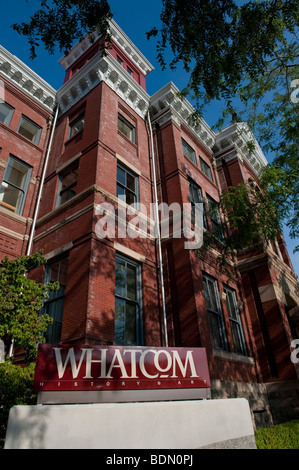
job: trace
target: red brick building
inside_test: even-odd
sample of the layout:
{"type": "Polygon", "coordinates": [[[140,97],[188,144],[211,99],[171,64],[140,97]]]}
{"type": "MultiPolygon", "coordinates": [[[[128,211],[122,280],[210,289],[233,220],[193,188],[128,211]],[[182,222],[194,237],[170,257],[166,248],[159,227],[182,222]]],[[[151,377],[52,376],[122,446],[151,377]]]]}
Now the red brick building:
{"type": "Polygon", "coordinates": [[[296,416],[299,367],[290,360],[292,340],[298,336],[298,284],[283,239],[261,251],[249,252],[230,265],[230,277],[220,273],[216,261],[218,252],[210,250],[198,256],[195,250],[185,249],[185,239],[171,232],[158,243],[152,231],[151,213],[157,188],[158,203],[180,204],[204,202],[204,230],[214,231],[221,237],[219,221],[220,214],[208,215],[208,207],[216,204],[223,189],[255,177],[266,160],[257,142],[254,152],[248,152],[247,139],[254,139],[244,123],[232,125],[215,134],[203,120],[196,128],[186,120],[193,110],[191,103],[178,99],[175,84],[169,83],[151,97],[146,93],[146,76],[154,68],[113,20],[111,26],[113,48],[102,58],[98,40],[91,46],[87,39],[76,44],[60,62],[66,71],[65,82],[57,92],[5,50],[0,48],[0,76],[5,86],[5,102],[0,104],[1,159],[0,164],[1,194],[0,212],[1,254],[14,256],[43,249],[48,261],[45,271],[37,274],[39,280],[60,280],[60,289],[44,306],[55,319],[47,334],[48,342],[150,345],[165,345],[165,322],[169,346],[201,346],[206,348],[212,382],[212,397],[248,397],[256,425],[296,416]],[[278,392],[288,397],[289,408],[280,409],[272,399],[278,392]],[[105,237],[100,236],[104,220],[116,230],[105,237]],[[46,159],[46,170],[39,202],[38,189],[46,159]],[[141,203],[143,212],[130,212],[131,203],[141,203]],[[32,222],[34,230],[33,247],[28,246],[32,222]],[[33,220],[36,207],[38,211],[36,225],[33,220]],[[54,111],[55,97],[59,116],[54,111]],[[135,216],[140,222],[136,230],[135,216]],[[158,255],[161,246],[162,264],[158,255]]]}

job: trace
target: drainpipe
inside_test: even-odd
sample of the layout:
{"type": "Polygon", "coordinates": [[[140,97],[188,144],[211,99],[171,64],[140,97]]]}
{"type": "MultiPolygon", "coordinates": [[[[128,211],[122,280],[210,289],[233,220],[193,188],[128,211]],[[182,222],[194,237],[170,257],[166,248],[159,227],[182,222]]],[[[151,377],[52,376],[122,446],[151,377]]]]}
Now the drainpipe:
{"type": "Polygon", "coordinates": [[[162,256],[161,239],[159,221],[158,199],[157,192],[156,172],[155,163],[155,157],[153,141],[153,135],[151,123],[149,109],[148,111],[148,121],[150,133],[151,149],[152,160],[153,174],[154,192],[155,200],[155,210],[156,224],[158,245],[159,263],[160,277],[161,287],[162,307],[163,315],[164,331],[164,335],[165,347],[169,347],[168,346],[167,321],[166,316],[165,295],[164,288],[164,280],[163,269],[162,256]]]}
{"type": "MultiPolygon", "coordinates": [[[[49,143],[45,159],[45,161],[41,177],[38,194],[37,199],[31,230],[26,251],[26,255],[29,256],[31,251],[36,224],[38,212],[40,204],[42,193],[43,186],[46,172],[50,153],[52,145],[53,138],[54,132],[56,125],[59,109],[59,105],[57,105],[53,123],[50,136],[49,143]]],[[[8,355],[8,357],[12,357],[13,355],[14,342],[14,338],[12,338],[8,355]]]]}
{"type": "Polygon", "coordinates": [[[26,255],[29,256],[31,251],[36,224],[42,193],[45,177],[48,164],[49,157],[52,145],[53,138],[54,132],[56,125],[57,120],[59,111],[59,105],[57,104],[53,123],[47,151],[44,165],[43,170],[41,177],[35,210],[31,229],[30,235],[28,243],[26,255]]]}

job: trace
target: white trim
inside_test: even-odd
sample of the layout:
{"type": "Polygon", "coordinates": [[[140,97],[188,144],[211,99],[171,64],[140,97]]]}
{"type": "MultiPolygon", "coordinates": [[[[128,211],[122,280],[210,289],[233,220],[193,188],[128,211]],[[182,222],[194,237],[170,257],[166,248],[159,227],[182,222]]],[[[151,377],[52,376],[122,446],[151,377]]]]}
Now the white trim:
{"type": "Polygon", "coordinates": [[[146,257],[134,251],[129,248],[124,246],[117,242],[114,242],[114,249],[118,252],[122,254],[139,262],[144,262],[146,261],[146,257]]]}
{"type": "MultiPolygon", "coordinates": [[[[110,22],[110,33],[112,38],[115,42],[124,52],[138,68],[142,73],[146,75],[151,72],[154,68],[150,62],[146,58],[117,24],[113,19],[110,22]]],[[[87,33],[84,37],[73,46],[67,55],[64,56],[58,61],[63,68],[67,69],[81,56],[102,36],[94,32],[94,40],[92,44],[87,33]]]]}
{"type": "Polygon", "coordinates": [[[13,55],[2,46],[0,44],[0,74],[7,79],[10,83],[32,99],[48,111],[53,112],[55,104],[56,90],[52,87],[44,80],[25,64],[15,56],[13,55]]]}
{"type": "Polygon", "coordinates": [[[148,108],[150,97],[147,93],[126,71],[110,54],[104,57],[99,52],[67,81],[57,92],[57,100],[62,112],[66,112],[94,88],[103,81],[141,117],[144,118],[148,108]]]}
{"type": "Polygon", "coordinates": [[[125,166],[133,171],[133,172],[139,176],[142,174],[140,170],[139,170],[133,165],[124,158],[118,154],[116,152],[116,157],[118,161],[125,165],[125,166]]]}
{"type": "Polygon", "coordinates": [[[82,152],[80,152],[61,165],[56,170],[56,174],[58,174],[73,163],[82,156],[82,152]]]}
{"type": "Polygon", "coordinates": [[[150,97],[150,103],[151,119],[153,123],[157,121],[161,124],[172,119],[179,125],[183,123],[210,152],[215,142],[215,133],[202,118],[196,127],[191,126],[187,119],[196,111],[187,99],[181,99],[178,97],[179,89],[175,86],[173,82],[170,82],[150,97]]]}
{"type": "Polygon", "coordinates": [[[73,245],[73,242],[70,242],[66,244],[44,255],[47,260],[48,261],[53,258],[62,254],[71,249],[73,245]]]}
{"type": "Polygon", "coordinates": [[[2,226],[0,226],[0,234],[3,233],[3,235],[8,235],[11,237],[16,238],[23,241],[26,240],[28,240],[29,236],[23,234],[23,235],[19,233],[9,229],[2,226]]]}

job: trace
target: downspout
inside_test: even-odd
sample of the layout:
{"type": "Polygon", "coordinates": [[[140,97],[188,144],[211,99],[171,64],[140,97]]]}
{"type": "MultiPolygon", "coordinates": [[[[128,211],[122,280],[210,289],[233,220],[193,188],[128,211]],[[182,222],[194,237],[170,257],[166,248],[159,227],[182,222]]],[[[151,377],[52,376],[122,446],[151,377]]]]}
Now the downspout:
{"type": "MultiPolygon", "coordinates": [[[[52,127],[48,146],[46,154],[45,161],[41,177],[35,210],[29,238],[26,253],[27,256],[29,256],[31,251],[36,224],[38,212],[40,204],[42,193],[47,167],[53,139],[54,132],[56,125],[59,109],[59,105],[57,104],[56,110],[52,127]]],[[[14,342],[14,338],[12,338],[8,355],[8,357],[12,357],[13,355],[14,342]]]]}
{"type": "Polygon", "coordinates": [[[47,168],[54,134],[55,129],[59,111],[59,105],[57,104],[53,123],[47,151],[44,165],[41,177],[37,199],[31,230],[29,239],[27,249],[26,255],[29,256],[31,251],[36,224],[42,193],[47,168]]]}
{"type": "Polygon", "coordinates": [[[158,200],[157,191],[156,173],[155,162],[155,155],[153,141],[153,135],[151,123],[149,109],[148,112],[148,121],[150,133],[151,148],[153,177],[154,188],[155,206],[155,211],[156,225],[158,246],[159,264],[160,277],[161,287],[161,292],[162,306],[164,329],[164,335],[165,347],[168,347],[168,341],[167,324],[166,311],[165,298],[164,283],[163,266],[162,257],[161,238],[159,220],[158,200]]]}

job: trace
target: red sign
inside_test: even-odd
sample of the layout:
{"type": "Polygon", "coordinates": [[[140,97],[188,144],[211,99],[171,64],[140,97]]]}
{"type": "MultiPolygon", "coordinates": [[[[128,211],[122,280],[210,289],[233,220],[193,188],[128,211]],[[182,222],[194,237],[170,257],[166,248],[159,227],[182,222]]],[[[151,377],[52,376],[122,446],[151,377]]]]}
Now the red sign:
{"type": "Polygon", "coordinates": [[[118,390],[198,388],[210,388],[210,379],[205,348],[178,348],[146,347],[85,345],[60,345],[40,344],[38,353],[34,383],[34,390],[38,391],[77,390],[118,390]]]}

